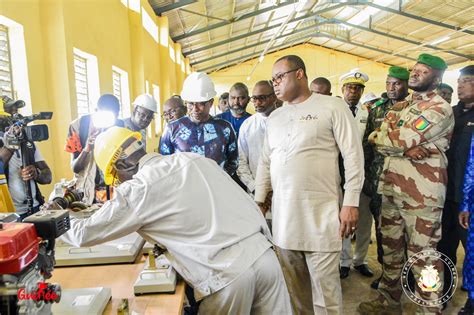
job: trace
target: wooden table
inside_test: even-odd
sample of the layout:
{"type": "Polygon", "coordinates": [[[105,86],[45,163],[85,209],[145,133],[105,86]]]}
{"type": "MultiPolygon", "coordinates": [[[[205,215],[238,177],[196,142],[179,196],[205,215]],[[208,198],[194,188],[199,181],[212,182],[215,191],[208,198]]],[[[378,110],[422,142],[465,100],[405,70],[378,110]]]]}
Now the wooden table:
{"type": "Polygon", "coordinates": [[[60,284],[62,289],[86,288],[97,287],[109,287],[112,291],[112,300],[108,304],[105,310],[104,314],[117,314],[117,310],[123,298],[129,299],[129,313],[135,312],[139,314],[182,314],[185,286],[183,280],[178,280],[175,293],[146,294],[148,295],[135,296],[133,290],[133,286],[139,274],[143,269],[145,259],[142,255],[135,264],[124,264],[74,267],[58,267],[53,270],[53,277],[47,282],[60,284]]]}

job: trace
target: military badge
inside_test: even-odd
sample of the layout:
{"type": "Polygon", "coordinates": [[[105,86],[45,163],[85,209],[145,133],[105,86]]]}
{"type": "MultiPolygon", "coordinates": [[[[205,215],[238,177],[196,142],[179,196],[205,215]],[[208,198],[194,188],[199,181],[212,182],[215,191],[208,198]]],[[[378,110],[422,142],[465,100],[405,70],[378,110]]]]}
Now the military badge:
{"type": "Polygon", "coordinates": [[[410,112],[416,115],[420,115],[421,113],[422,112],[415,109],[416,108],[412,108],[411,107],[410,112]]]}
{"type": "Polygon", "coordinates": [[[422,131],[426,129],[430,124],[430,123],[425,117],[421,115],[421,116],[416,119],[414,123],[414,126],[416,130],[422,131]]]}

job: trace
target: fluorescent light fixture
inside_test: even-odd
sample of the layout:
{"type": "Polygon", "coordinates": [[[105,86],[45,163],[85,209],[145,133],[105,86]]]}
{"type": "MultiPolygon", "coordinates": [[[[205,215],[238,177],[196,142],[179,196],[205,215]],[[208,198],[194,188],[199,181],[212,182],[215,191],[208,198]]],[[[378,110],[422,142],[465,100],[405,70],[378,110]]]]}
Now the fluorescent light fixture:
{"type": "Polygon", "coordinates": [[[450,39],[450,36],[445,36],[440,38],[439,38],[435,40],[430,43],[431,45],[435,45],[448,40],[450,39]]]}
{"type": "Polygon", "coordinates": [[[250,81],[250,76],[247,76],[246,80],[249,81],[250,81]]]}
{"type": "Polygon", "coordinates": [[[260,64],[264,59],[264,54],[260,55],[259,59],[258,60],[260,64]]]}

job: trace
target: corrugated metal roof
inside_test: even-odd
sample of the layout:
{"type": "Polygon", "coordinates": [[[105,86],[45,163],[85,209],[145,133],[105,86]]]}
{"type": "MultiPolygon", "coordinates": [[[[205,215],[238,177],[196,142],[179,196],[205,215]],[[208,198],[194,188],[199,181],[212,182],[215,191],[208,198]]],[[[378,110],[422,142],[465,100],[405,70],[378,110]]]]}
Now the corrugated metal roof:
{"type": "Polygon", "coordinates": [[[422,52],[431,52],[445,59],[450,65],[473,59],[474,37],[474,7],[472,1],[410,0],[319,0],[298,1],[294,0],[262,0],[258,1],[238,0],[184,0],[176,1],[148,0],[157,14],[168,16],[170,25],[170,35],[174,41],[181,43],[184,55],[188,57],[195,70],[214,71],[258,57],[266,48],[269,52],[301,43],[307,42],[388,64],[403,65],[413,60],[422,52]]]}

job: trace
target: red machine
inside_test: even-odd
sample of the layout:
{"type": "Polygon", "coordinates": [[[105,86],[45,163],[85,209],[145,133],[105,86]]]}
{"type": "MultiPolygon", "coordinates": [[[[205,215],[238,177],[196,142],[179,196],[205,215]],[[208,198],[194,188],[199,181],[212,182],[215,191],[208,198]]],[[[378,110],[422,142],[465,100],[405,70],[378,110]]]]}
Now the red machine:
{"type": "Polygon", "coordinates": [[[60,301],[61,289],[59,285],[46,283],[45,280],[50,278],[55,263],[54,256],[55,239],[64,233],[69,229],[69,215],[67,210],[49,210],[36,213],[24,219],[23,223],[10,221],[17,219],[14,214],[0,216],[0,314],[51,314],[51,303],[60,301]]]}

